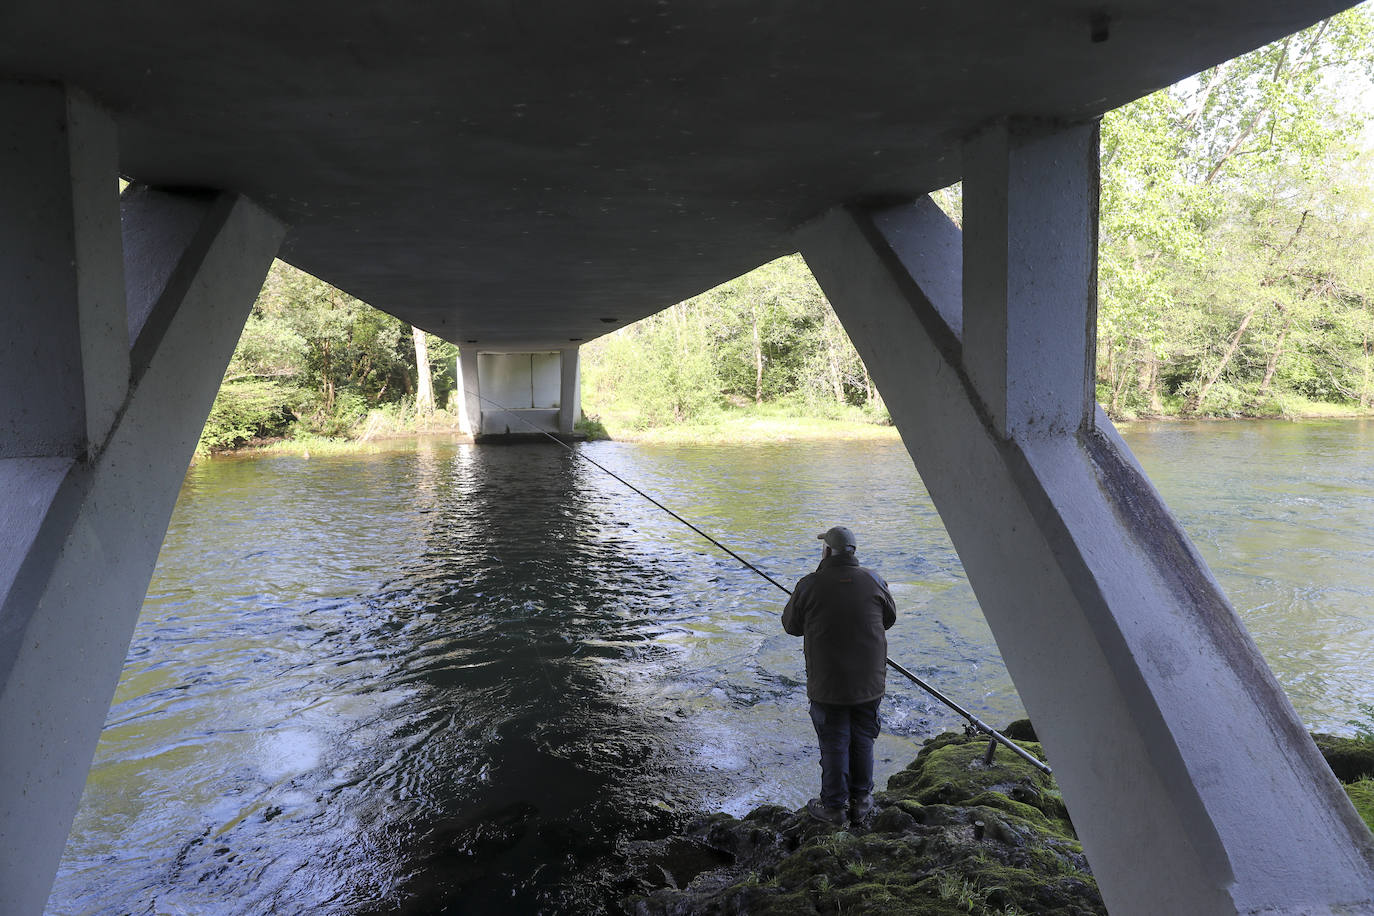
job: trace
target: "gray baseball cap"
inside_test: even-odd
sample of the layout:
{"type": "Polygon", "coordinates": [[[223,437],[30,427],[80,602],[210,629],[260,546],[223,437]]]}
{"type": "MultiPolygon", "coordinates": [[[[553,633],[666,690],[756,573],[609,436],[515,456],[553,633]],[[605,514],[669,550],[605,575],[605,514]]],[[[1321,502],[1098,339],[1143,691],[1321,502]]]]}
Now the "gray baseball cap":
{"type": "Polygon", "coordinates": [[[851,530],[843,526],[835,526],[816,536],[822,540],[835,552],[842,553],[847,551],[852,552],[856,550],[857,545],[855,537],[851,530]]]}

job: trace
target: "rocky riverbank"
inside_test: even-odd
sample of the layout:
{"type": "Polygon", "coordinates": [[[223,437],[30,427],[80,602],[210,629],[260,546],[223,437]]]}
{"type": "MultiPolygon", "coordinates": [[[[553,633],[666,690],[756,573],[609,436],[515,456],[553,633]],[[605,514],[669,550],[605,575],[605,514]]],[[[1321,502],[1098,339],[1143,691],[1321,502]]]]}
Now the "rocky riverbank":
{"type": "MultiPolygon", "coordinates": [[[[636,892],[625,901],[624,909],[639,916],[686,916],[690,914],[823,914],[856,912],[910,916],[1015,916],[1019,914],[1102,914],[1106,911],[1054,780],[1003,748],[989,765],[983,762],[986,738],[947,733],[927,741],[914,762],[889,779],[886,791],[875,794],[876,810],[863,824],[845,829],[823,825],[800,811],[765,805],[740,819],[717,813],[693,820],[680,836],[632,843],[628,851],[636,892]]],[[[1374,824],[1374,743],[1316,734],[1317,743],[1367,822],[1374,824]]],[[[1044,759],[1028,722],[1019,721],[1006,730],[1025,749],[1044,759]]]]}
{"type": "MultiPolygon", "coordinates": [[[[636,844],[630,851],[643,892],[627,902],[627,911],[648,916],[675,914],[784,914],[862,912],[872,914],[1093,914],[1106,913],[1054,780],[1002,748],[989,766],[983,763],[987,740],[950,733],[929,740],[910,767],[892,776],[872,815],[861,825],[839,830],[812,820],[806,813],[765,805],[739,820],[719,813],[692,821],[681,837],[636,844]]],[[[1044,757],[1035,741],[1019,741],[1029,752],[1044,757]]]]}

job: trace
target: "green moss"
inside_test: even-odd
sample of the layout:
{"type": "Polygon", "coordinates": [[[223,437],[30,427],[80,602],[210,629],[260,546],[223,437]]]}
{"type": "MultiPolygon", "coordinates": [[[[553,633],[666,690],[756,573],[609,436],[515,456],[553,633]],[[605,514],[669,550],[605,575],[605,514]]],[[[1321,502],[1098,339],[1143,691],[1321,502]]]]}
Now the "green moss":
{"type": "Polygon", "coordinates": [[[813,876],[820,875],[837,875],[843,869],[843,865],[833,851],[818,844],[812,843],[801,848],[794,854],[788,857],[778,866],[777,879],[786,886],[803,884],[813,876]]]}
{"type": "Polygon", "coordinates": [[[1344,786],[1356,809],[1370,830],[1374,832],[1374,778],[1366,778],[1344,786]]]}
{"type": "Polygon", "coordinates": [[[1315,732],[1312,737],[1318,748],[1336,776],[1342,783],[1354,783],[1374,776],[1374,743],[1360,738],[1350,738],[1315,732]]]}
{"type": "Polygon", "coordinates": [[[1065,914],[1081,914],[1102,912],[1096,906],[1085,903],[1085,894],[1095,894],[1095,885],[1090,877],[1067,874],[1047,874],[1030,868],[1006,865],[986,856],[977,856],[961,864],[960,871],[944,882],[945,893],[954,884],[960,891],[956,899],[971,912],[993,913],[1013,908],[1020,912],[1049,912],[1065,914]]]}
{"type": "Polygon", "coordinates": [[[1014,818],[1030,822],[1040,829],[1055,832],[1065,836],[1072,837],[1066,821],[1048,818],[1042,810],[1024,802],[1017,801],[999,792],[991,791],[979,794],[966,803],[971,806],[979,806],[995,809],[1014,818]]]}
{"type": "MultiPolygon", "coordinates": [[[[888,785],[888,793],[915,800],[921,804],[968,804],[985,793],[994,792],[1038,810],[1051,821],[1060,822],[1056,830],[1070,830],[1065,806],[1052,777],[1005,749],[996,754],[991,765],[982,763],[987,741],[981,738],[969,740],[961,736],[946,734],[934,739],[924,747],[911,767],[893,776],[888,785]]],[[[1043,757],[1043,751],[1037,742],[1016,742],[1037,757],[1043,757]]]]}
{"type": "Polygon", "coordinates": [[[947,916],[951,911],[944,901],[932,896],[926,889],[895,882],[870,881],[839,890],[833,896],[836,912],[873,914],[877,916],[947,916]]]}
{"type": "MultiPolygon", "coordinates": [[[[999,754],[990,767],[981,762],[987,739],[948,734],[929,741],[910,767],[890,778],[886,791],[875,796],[879,810],[866,829],[837,830],[812,820],[803,811],[787,812],[775,807],[759,809],[740,821],[720,815],[700,820],[697,838],[737,856],[732,872],[684,890],[663,889],[640,901],[637,913],[849,913],[1000,916],[1039,913],[1098,914],[1105,911],[1052,779],[1010,753],[999,754]]],[[[1039,746],[1025,744],[1035,754],[1039,746]]]]}

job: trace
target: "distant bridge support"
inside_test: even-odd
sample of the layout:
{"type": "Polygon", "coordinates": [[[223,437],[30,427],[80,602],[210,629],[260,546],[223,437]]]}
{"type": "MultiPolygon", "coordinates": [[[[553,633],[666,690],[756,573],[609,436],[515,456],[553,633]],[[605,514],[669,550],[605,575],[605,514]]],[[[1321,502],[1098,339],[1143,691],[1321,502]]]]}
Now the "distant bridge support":
{"type": "Polygon", "coordinates": [[[1009,120],[971,138],[964,150],[964,232],[929,200],[882,211],[837,210],[802,231],[801,249],[877,382],[968,573],[1014,682],[1046,748],[1112,914],[1321,914],[1374,912],[1374,842],[1310,740],[1301,722],[1210,572],[1094,400],[1098,135],[1094,124],[1061,127],[1009,120]]]}
{"type": "Polygon", "coordinates": [[[580,354],[577,346],[555,350],[491,352],[465,346],[459,356],[464,411],[474,437],[538,435],[540,431],[570,437],[580,416],[580,354]]]}
{"type": "Polygon", "coordinates": [[[248,201],[224,193],[169,193],[136,186],[119,196],[116,129],[103,111],[77,93],[54,84],[0,83],[0,117],[9,139],[0,146],[0,170],[6,177],[0,214],[0,292],[7,329],[0,339],[0,737],[0,907],[8,914],[42,913],[182,479],[245,319],[284,233],[279,224],[248,201]]]}

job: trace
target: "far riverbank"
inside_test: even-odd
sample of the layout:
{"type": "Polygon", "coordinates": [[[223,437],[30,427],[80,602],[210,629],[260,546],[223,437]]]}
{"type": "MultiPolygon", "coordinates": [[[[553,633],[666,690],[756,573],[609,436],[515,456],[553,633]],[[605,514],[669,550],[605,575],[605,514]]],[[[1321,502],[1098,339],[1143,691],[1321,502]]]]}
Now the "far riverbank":
{"type": "Polygon", "coordinates": [[[616,441],[656,444],[685,445],[702,445],[768,443],[795,441],[876,440],[895,440],[901,437],[894,426],[870,422],[824,418],[820,417],[796,418],[722,414],[709,420],[657,427],[639,427],[607,420],[604,425],[609,438],[616,441]]]}
{"type": "MultiPolygon", "coordinates": [[[[769,405],[727,408],[671,425],[645,425],[637,415],[622,413],[589,414],[578,427],[590,440],[609,439],[622,442],[662,445],[729,445],[824,441],[897,441],[901,436],[885,414],[873,414],[854,409],[837,416],[807,415],[769,405]]],[[[460,428],[457,416],[441,410],[426,418],[411,417],[409,422],[377,422],[371,418],[345,436],[327,437],[316,435],[250,441],[239,448],[214,452],[215,456],[244,457],[259,454],[317,455],[366,453],[395,447],[396,443],[422,439],[449,441],[472,441],[460,428]]],[[[1119,416],[1111,419],[1123,429],[1155,423],[1172,424],[1201,423],[1223,425],[1234,423],[1362,420],[1374,417],[1374,411],[1351,406],[1310,402],[1302,413],[1283,416],[1119,416]]]]}
{"type": "Polygon", "coordinates": [[[1181,404],[1167,405],[1163,411],[1155,412],[1110,411],[1103,407],[1115,423],[1125,423],[1141,421],[1220,421],[1243,420],[1283,420],[1292,421],[1313,420],[1356,419],[1374,417],[1374,407],[1362,407],[1357,404],[1290,399],[1282,402],[1274,402],[1273,409],[1252,411],[1182,413],[1181,404]]]}

